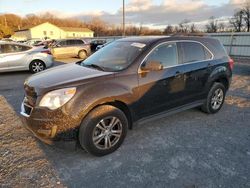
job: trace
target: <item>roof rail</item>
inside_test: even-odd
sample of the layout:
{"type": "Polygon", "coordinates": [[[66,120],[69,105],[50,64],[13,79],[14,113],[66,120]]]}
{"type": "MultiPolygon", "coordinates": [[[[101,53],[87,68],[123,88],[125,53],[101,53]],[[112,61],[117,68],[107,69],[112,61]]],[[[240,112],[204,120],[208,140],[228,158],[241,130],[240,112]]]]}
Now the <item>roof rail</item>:
{"type": "Polygon", "coordinates": [[[170,37],[184,36],[193,36],[200,37],[209,36],[205,33],[198,32],[200,33],[175,33],[169,36],[172,36],[170,37]]]}

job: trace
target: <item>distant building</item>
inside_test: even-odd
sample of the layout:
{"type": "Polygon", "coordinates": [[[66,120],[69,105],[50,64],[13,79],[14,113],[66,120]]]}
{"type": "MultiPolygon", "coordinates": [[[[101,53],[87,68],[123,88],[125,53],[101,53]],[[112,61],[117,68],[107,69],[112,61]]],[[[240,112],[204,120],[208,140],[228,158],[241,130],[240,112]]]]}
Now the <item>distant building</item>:
{"type": "Polygon", "coordinates": [[[91,30],[87,28],[83,28],[63,27],[59,27],[48,22],[45,22],[45,23],[26,29],[15,31],[14,36],[13,34],[11,38],[14,40],[21,41],[21,40],[38,39],[56,39],[75,38],[88,37],[92,37],[94,36],[94,32],[91,30]]]}

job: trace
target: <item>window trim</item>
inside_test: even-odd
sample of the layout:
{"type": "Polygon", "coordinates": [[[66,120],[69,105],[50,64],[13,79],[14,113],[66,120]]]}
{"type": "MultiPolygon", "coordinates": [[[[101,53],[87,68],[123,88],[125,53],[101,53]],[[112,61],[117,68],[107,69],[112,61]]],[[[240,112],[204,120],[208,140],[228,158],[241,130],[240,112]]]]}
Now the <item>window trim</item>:
{"type": "MultiPolygon", "coordinates": [[[[179,64],[179,60],[178,47],[176,42],[166,42],[168,43],[163,43],[160,45],[156,45],[158,46],[151,51],[150,52],[147,56],[145,60],[144,61],[159,47],[166,44],[174,44],[176,49],[176,56],[177,64],[175,65],[171,65],[174,66],[175,66],[179,64]]],[[[170,67],[172,66],[164,66],[163,65],[163,69],[170,67]]]]}
{"type": "MultiPolygon", "coordinates": [[[[194,63],[207,61],[212,60],[214,59],[214,55],[211,51],[211,50],[206,47],[203,43],[196,41],[179,41],[180,45],[181,43],[186,43],[184,42],[189,43],[197,43],[201,45],[201,47],[202,45],[204,49],[208,51],[208,53],[212,56],[210,57],[212,58],[203,60],[190,62],[184,63],[183,60],[184,62],[183,58],[181,63],[182,65],[187,64],[189,64],[194,63]]],[[[183,55],[184,51],[182,50],[184,50],[182,45],[181,45],[181,49],[182,53],[181,51],[182,58],[184,57],[183,55]]],[[[204,52],[205,54],[205,51],[204,52]]]]}
{"type": "Polygon", "coordinates": [[[138,68],[138,74],[140,74],[144,71],[141,70],[142,65],[150,54],[158,47],[161,45],[171,43],[175,43],[177,48],[177,56],[178,64],[176,65],[165,67],[162,69],[164,70],[168,68],[176,67],[184,65],[193,64],[203,62],[210,61],[214,59],[214,55],[209,48],[202,43],[198,41],[190,40],[172,40],[174,41],[169,41],[163,42],[157,45],[147,53],[147,54],[143,59],[140,64],[138,68]],[[183,63],[179,64],[179,52],[178,48],[177,43],[181,43],[179,42],[192,42],[201,44],[204,48],[208,50],[208,52],[213,56],[209,59],[208,59],[200,61],[196,61],[188,63],[183,63]]]}

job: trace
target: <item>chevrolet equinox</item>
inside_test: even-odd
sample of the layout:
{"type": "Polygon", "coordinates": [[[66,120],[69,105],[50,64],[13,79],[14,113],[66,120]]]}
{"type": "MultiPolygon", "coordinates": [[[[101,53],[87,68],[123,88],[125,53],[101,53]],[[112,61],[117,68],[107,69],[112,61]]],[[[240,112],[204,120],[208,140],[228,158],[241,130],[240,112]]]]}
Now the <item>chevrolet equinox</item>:
{"type": "Polygon", "coordinates": [[[218,112],[222,106],[231,81],[233,65],[234,61],[229,58],[224,48],[218,40],[204,37],[168,37],[134,37],[121,39],[109,44],[95,53],[84,61],[60,66],[39,73],[28,78],[24,83],[25,95],[21,108],[22,119],[27,128],[37,137],[46,143],[52,144],[59,140],[79,140],[80,146],[93,155],[102,156],[115,151],[122,143],[127,133],[128,128],[132,128],[133,124],[162,117],[171,113],[200,106],[202,111],[211,114],[218,112]]]}

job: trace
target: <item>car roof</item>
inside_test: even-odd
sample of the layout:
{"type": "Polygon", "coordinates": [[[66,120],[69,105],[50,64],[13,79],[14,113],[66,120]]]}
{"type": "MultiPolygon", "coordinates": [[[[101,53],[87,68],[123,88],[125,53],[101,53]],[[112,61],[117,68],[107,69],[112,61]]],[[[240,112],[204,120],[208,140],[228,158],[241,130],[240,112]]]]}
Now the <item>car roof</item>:
{"type": "Polygon", "coordinates": [[[85,39],[77,38],[70,38],[66,39],[58,39],[55,41],[61,41],[74,40],[83,40],[85,39]]]}
{"type": "Polygon", "coordinates": [[[26,44],[15,42],[4,41],[0,41],[0,44],[13,44],[11,45],[15,44],[13,45],[18,45],[30,47],[32,48],[32,46],[26,44]]]}
{"type": "Polygon", "coordinates": [[[118,41],[131,42],[136,42],[140,43],[149,44],[160,42],[169,41],[175,41],[190,40],[195,41],[202,42],[210,40],[215,40],[213,39],[208,37],[200,36],[141,36],[137,37],[130,37],[119,39],[118,40],[118,41]]]}
{"type": "Polygon", "coordinates": [[[129,42],[135,42],[147,44],[158,41],[159,40],[166,39],[170,37],[168,36],[139,36],[137,37],[128,37],[116,40],[118,41],[129,42]]]}

